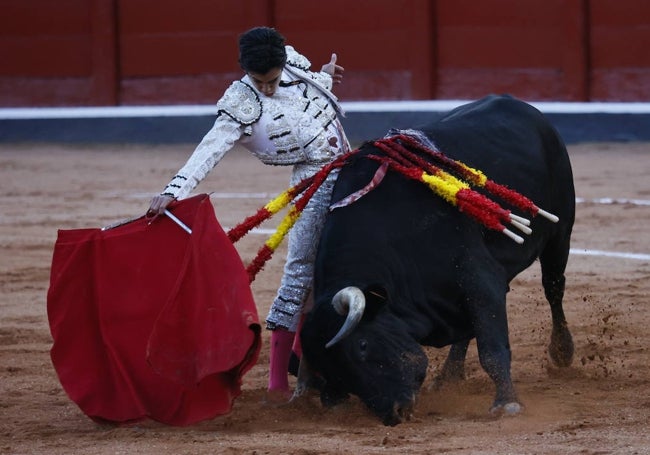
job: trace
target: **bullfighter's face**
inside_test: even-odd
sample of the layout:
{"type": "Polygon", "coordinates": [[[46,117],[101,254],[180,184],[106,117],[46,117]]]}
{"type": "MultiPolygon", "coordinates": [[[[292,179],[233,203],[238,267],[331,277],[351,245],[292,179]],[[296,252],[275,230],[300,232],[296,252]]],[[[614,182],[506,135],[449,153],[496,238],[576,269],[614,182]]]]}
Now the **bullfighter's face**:
{"type": "Polygon", "coordinates": [[[256,89],[269,98],[274,95],[279,85],[283,69],[281,68],[274,68],[263,74],[252,72],[247,73],[249,77],[255,86],[256,89]]]}
{"type": "MultiPolygon", "coordinates": [[[[316,342],[319,346],[316,353],[311,349],[315,340],[303,340],[303,349],[311,367],[326,381],[321,393],[321,400],[324,405],[333,405],[347,397],[348,393],[356,395],[387,425],[395,425],[410,417],[415,401],[416,396],[425,378],[428,360],[420,345],[410,336],[403,323],[388,312],[380,313],[362,320],[353,333],[330,348],[324,348],[325,337],[316,342]]],[[[314,331],[312,326],[310,333],[327,333],[331,331],[323,327],[314,331]]],[[[311,320],[313,324],[318,324],[319,315],[311,320]]],[[[334,316],[330,314],[321,321],[334,316]]]]}

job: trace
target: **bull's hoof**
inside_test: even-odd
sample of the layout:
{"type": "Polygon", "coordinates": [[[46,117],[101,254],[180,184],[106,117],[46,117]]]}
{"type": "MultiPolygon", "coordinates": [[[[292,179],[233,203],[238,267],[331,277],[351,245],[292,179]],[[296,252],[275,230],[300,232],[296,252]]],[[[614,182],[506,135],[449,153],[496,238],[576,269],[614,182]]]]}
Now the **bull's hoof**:
{"type": "Polygon", "coordinates": [[[289,401],[294,402],[307,395],[309,391],[309,386],[305,383],[297,383],[292,395],[289,401]]]}
{"type": "Polygon", "coordinates": [[[574,353],[574,346],[571,334],[566,326],[564,326],[559,329],[553,329],[551,337],[551,341],[548,347],[549,356],[554,365],[558,367],[567,367],[571,365],[574,353]]]}
{"type": "Polygon", "coordinates": [[[503,404],[495,405],[489,411],[491,415],[496,417],[507,416],[514,416],[518,415],[522,413],[524,408],[520,403],[516,402],[511,402],[503,404]]]}

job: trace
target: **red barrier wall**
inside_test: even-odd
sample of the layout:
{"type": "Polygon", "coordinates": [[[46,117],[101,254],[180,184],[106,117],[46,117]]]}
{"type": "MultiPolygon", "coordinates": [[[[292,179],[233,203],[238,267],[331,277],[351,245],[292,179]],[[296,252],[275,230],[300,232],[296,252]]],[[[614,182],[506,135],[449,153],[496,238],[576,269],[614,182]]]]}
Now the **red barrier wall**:
{"type": "Polygon", "coordinates": [[[528,100],[603,101],[650,101],[650,2],[643,0],[332,0],[325,3],[279,0],[0,0],[0,106],[57,106],[213,103],[240,72],[237,62],[237,34],[255,25],[270,25],[279,29],[298,50],[308,56],[317,69],[335,52],[346,69],[345,83],[336,89],[341,100],[472,99],[491,93],[510,93],[528,100]]]}
{"type": "Polygon", "coordinates": [[[242,76],[238,65],[237,36],[244,30],[260,24],[269,24],[271,15],[270,2],[259,2],[236,0],[194,0],[190,2],[177,0],[118,0],[118,9],[120,72],[120,104],[147,104],[210,103],[216,101],[223,91],[232,80],[242,76]]]}
{"type": "Polygon", "coordinates": [[[91,39],[92,19],[89,4],[82,0],[66,0],[59,2],[44,0],[25,1],[17,0],[3,0],[0,4],[0,93],[1,105],[33,105],[50,104],[64,101],[70,104],[85,104],[92,98],[93,72],[92,60],[93,48],[91,39]],[[66,12],[57,16],[60,9],[66,12]]]}
{"type": "Polygon", "coordinates": [[[438,1],[437,15],[438,81],[435,96],[442,98],[476,98],[485,94],[485,88],[489,87],[491,92],[520,94],[533,99],[586,100],[585,57],[585,34],[583,2],[579,0],[546,0],[537,2],[516,0],[492,0],[488,2],[478,2],[470,0],[438,1]]]}
{"type": "Polygon", "coordinates": [[[275,25],[299,50],[310,58],[314,67],[318,68],[331,59],[331,52],[336,52],[339,58],[338,62],[346,69],[344,84],[337,88],[337,94],[344,100],[428,99],[432,97],[433,59],[433,2],[426,0],[409,0],[405,2],[397,2],[393,0],[330,0],[326,2],[310,3],[309,9],[303,8],[304,0],[275,0],[275,25]]]}
{"type": "Polygon", "coordinates": [[[591,0],[590,5],[589,23],[591,23],[589,48],[591,85],[590,90],[590,98],[596,100],[650,101],[650,3],[646,0],[591,0]]]}

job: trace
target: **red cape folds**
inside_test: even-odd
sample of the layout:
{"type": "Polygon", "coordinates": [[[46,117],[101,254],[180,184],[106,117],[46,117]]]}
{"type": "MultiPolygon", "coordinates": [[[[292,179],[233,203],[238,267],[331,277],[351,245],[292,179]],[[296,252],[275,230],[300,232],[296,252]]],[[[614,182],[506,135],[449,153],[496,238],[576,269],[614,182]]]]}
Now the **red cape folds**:
{"type": "Polygon", "coordinates": [[[166,216],[159,217],[150,226],[144,217],[109,230],[93,229],[60,230],[54,250],[47,302],[49,323],[54,342],[51,352],[51,358],[64,390],[86,415],[98,421],[129,422],[149,418],[171,425],[187,425],[230,412],[234,399],[241,394],[241,378],[257,361],[261,345],[260,325],[245,269],[237,252],[217,221],[209,196],[202,194],[176,203],[170,211],[193,230],[191,236],[166,216]]]}

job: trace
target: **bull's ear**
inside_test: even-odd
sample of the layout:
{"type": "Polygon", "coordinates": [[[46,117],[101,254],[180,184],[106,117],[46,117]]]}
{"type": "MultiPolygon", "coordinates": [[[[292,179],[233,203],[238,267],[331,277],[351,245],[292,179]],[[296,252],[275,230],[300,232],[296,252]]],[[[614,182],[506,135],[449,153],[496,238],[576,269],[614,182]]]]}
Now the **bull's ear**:
{"type": "Polygon", "coordinates": [[[366,301],[365,316],[374,317],[379,310],[385,306],[388,302],[388,293],[385,287],[379,284],[375,284],[366,287],[363,291],[366,301]]]}

